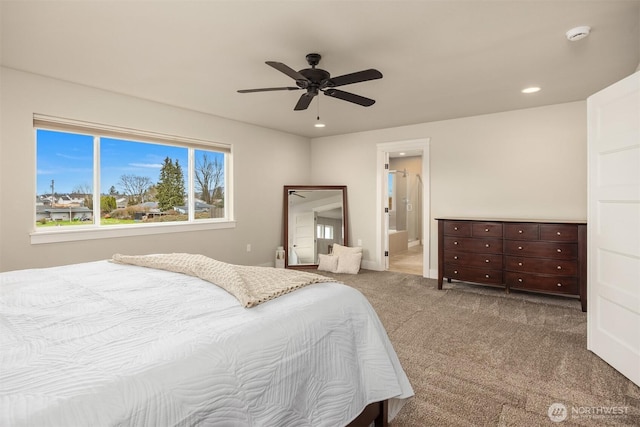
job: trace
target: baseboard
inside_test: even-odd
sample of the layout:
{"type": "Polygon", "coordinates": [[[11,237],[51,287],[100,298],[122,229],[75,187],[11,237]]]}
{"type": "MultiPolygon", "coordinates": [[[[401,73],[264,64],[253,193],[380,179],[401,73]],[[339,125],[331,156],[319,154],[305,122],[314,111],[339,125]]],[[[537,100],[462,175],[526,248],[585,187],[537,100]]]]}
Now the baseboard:
{"type": "Polygon", "coordinates": [[[361,268],[363,269],[377,271],[384,271],[384,266],[382,266],[378,263],[374,261],[368,260],[362,260],[361,264],[361,268]]]}

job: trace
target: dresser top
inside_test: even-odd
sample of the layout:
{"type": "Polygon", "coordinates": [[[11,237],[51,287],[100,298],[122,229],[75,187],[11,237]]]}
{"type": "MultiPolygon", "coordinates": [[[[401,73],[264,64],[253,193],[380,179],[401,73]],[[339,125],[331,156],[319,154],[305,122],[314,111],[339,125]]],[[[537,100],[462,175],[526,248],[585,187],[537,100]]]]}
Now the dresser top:
{"type": "Polygon", "coordinates": [[[506,222],[529,223],[544,223],[567,224],[585,224],[588,222],[585,220],[574,220],[542,219],[520,218],[495,218],[473,217],[438,217],[434,220],[464,221],[471,221],[494,222],[506,222]]]}

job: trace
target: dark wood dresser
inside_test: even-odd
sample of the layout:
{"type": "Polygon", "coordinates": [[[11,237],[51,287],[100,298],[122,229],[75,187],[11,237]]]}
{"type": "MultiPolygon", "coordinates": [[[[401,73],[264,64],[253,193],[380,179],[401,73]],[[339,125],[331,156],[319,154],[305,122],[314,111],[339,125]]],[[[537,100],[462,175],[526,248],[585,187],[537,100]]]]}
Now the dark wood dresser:
{"type": "Polygon", "coordinates": [[[444,277],[450,283],[452,279],[463,281],[501,287],[508,291],[512,289],[554,294],[580,298],[582,311],[586,311],[587,300],[586,231],[586,222],[551,221],[438,218],[438,289],[442,289],[444,277]]]}

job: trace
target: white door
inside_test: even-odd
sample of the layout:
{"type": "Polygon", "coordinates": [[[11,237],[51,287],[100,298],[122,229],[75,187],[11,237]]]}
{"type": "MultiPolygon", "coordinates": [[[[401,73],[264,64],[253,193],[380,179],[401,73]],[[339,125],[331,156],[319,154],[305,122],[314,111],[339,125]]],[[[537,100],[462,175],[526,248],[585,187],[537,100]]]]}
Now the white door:
{"type": "Polygon", "coordinates": [[[640,385],[640,71],[588,98],[588,238],[588,326],[587,347],[636,384],[640,385]]]}
{"type": "Polygon", "coordinates": [[[316,213],[312,211],[296,214],[295,219],[295,230],[293,246],[298,258],[298,264],[316,264],[316,251],[315,249],[316,245],[315,237],[316,223],[316,213]]]}

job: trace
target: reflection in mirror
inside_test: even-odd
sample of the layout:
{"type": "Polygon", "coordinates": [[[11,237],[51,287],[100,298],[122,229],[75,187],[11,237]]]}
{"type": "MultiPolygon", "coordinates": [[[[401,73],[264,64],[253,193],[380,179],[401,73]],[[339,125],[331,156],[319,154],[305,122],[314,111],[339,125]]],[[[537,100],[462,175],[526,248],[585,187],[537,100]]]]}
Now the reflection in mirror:
{"type": "Polygon", "coordinates": [[[347,246],[346,199],[346,186],[292,186],[284,186],[284,228],[285,266],[291,268],[310,268],[318,265],[319,254],[330,254],[334,243],[347,246]]]}

